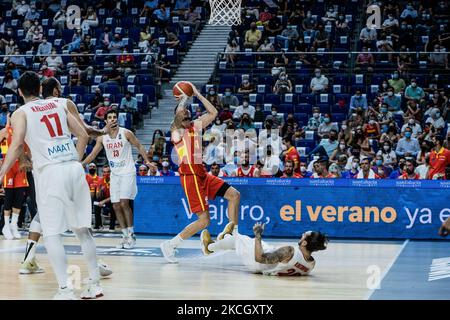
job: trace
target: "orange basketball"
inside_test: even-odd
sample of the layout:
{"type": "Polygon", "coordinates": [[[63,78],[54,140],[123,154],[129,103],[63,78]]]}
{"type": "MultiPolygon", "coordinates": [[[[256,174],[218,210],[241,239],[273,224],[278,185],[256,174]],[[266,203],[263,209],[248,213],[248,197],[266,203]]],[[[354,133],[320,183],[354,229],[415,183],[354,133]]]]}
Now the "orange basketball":
{"type": "Polygon", "coordinates": [[[185,81],[180,81],[175,84],[173,88],[173,95],[176,97],[178,97],[184,94],[190,97],[194,96],[193,95],[193,89],[190,83],[189,83],[185,81]]]}

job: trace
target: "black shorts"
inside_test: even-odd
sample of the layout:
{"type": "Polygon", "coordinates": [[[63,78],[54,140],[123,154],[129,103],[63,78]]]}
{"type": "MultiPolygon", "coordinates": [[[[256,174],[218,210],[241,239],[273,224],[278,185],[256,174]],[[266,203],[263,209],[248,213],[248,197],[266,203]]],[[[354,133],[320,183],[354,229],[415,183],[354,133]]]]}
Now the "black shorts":
{"type": "Polygon", "coordinates": [[[25,194],[27,190],[27,187],[23,187],[21,188],[5,188],[4,210],[10,211],[13,208],[17,209],[21,209],[25,199],[25,194]]]}
{"type": "Polygon", "coordinates": [[[216,196],[223,197],[224,197],[224,196],[226,192],[231,186],[226,182],[224,182],[222,186],[219,189],[216,194],[216,196]]]}

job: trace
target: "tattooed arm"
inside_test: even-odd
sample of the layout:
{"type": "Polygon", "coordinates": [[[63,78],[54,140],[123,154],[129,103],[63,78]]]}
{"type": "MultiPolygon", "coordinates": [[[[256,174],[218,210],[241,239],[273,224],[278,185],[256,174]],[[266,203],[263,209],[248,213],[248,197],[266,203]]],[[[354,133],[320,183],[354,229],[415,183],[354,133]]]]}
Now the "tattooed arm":
{"type": "Polygon", "coordinates": [[[259,263],[266,264],[273,264],[281,262],[285,263],[289,261],[293,256],[294,252],[294,248],[290,246],[286,246],[279,248],[273,252],[269,253],[264,253],[262,246],[262,234],[264,230],[264,224],[256,223],[253,228],[255,236],[255,261],[259,263]]]}

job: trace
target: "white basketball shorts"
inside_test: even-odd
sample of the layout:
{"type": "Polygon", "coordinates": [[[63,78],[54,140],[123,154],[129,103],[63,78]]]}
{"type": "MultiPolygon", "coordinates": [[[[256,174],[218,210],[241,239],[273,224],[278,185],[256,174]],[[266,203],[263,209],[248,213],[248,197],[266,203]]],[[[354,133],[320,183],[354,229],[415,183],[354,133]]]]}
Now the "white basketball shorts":
{"type": "Polygon", "coordinates": [[[137,188],[136,175],[135,173],[127,175],[117,175],[111,174],[110,183],[110,194],[112,203],[118,203],[121,199],[125,199],[134,200],[136,196],[137,192],[137,188]]]}
{"type": "Polygon", "coordinates": [[[40,221],[44,237],[60,234],[64,232],[68,229],[80,228],[84,227],[91,228],[92,215],[91,198],[88,184],[85,177],[85,173],[81,163],[74,161],[50,165],[43,168],[40,172],[34,171],[34,176],[36,183],[36,198],[40,221]]]}

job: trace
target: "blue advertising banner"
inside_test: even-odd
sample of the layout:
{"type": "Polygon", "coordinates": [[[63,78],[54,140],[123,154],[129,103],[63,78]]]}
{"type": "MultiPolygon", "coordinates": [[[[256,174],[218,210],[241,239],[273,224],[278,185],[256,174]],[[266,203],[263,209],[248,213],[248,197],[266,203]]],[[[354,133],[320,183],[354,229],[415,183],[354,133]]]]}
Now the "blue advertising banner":
{"type": "MultiPolygon", "coordinates": [[[[252,226],[257,222],[266,223],[264,235],[276,237],[299,237],[302,232],[309,230],[323,231],[331,237],[354,238],[380,238],[423,239],[440,238],[437,233],[440,225],[450,214],[450,181],[436,180],[364,180],[342,179],[300,179],[258,178],[227,178],[226,181],[241,193],[241,206],[239,216],[239,233],[252,235],[252,226]]],[[[135,201],[135,231],[142,233],[175,235],[197,218],[189,210],[189,206],[178,177],[138,177],[138,194],[135,201]]],[[[222,198],[217,198],[210,203],[211,224],[208,228],[213,235],[219,233],[228,222],[227,213],[227,201],[222,198]]]]}

